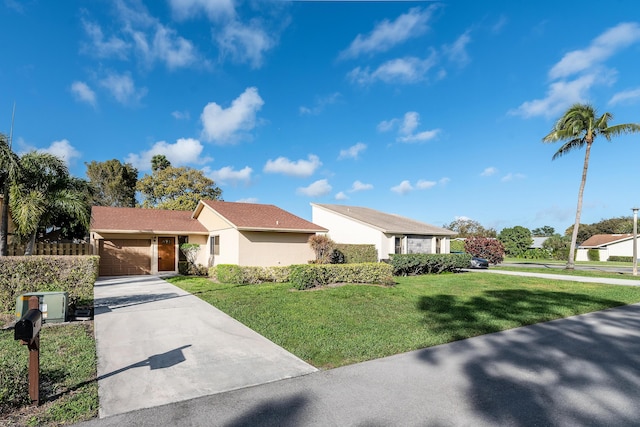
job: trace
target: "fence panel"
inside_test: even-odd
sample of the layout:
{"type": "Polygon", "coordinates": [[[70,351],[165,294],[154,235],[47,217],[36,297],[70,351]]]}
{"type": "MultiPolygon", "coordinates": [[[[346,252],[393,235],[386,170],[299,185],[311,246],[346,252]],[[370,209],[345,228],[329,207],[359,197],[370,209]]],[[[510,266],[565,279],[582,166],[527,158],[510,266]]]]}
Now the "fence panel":
{"type": "MultiPolygon", "coordinates": [[[[39,242],[34,245],[33,255],[66,255],[70,256],[89,255],[93,255],[93,246],[87,243],[43,243],[39,242]]],[[[24,255],[25,245],[15,244],[8,245],[8,256],[20,256],[24,255]]]]}

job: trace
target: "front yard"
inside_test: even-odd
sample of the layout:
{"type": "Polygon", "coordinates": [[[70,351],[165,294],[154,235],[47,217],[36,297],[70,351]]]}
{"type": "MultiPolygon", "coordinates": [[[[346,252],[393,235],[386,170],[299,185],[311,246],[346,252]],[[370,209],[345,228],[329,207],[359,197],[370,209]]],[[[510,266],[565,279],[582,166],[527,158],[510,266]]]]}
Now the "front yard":
{"type": "Polygon", "coordinates": [[[307,291],[293,291],[289,284],[240,285],[216,284],[205,278],[177,277],[169,281],[198,296],[315,366],[326,369],[377,358],[511,328],[632,303],[640,302],[640,288],[555,281],[551,280],[477,273],[463,273],[406,277],[396,277],[398,284],[393,287],[350,285],[307,291]]]}

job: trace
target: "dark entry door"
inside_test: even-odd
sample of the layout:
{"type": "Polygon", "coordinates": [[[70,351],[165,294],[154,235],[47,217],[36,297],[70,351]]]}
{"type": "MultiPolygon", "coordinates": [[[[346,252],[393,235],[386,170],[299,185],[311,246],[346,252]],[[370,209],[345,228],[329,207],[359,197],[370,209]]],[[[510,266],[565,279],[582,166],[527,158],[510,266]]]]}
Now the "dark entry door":
{"type": "Polygon", "coordinates": [[[158,242],[158,271],[175,271],[175,237],[159,237],[158,242]]]}

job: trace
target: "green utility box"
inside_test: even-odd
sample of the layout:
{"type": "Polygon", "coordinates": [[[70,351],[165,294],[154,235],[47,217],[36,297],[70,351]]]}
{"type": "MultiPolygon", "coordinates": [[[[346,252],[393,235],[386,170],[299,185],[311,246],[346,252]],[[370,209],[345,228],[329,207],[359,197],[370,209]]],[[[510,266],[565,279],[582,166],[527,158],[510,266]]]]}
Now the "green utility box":
{"type": "Polygon", "coordinates": [[[28,310],[29,302],[29,298],[36,295],[39,299],[40,310],[42,313],[42,323],[59,323],[67,320],[68,296],[68,292],[33,292],[31,293],[26,293],[17,297],[16,304],[16,316],[19,320],[28,310]]]}

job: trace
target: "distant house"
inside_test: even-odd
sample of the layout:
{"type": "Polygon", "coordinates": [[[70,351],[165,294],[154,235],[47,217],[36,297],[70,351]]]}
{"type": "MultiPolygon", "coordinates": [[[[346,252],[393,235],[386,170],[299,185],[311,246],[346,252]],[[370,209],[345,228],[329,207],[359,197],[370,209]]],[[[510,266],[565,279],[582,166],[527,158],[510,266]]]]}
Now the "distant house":
{"type": "Polygon", "coordinates": [[[550,237],[532,237],[533,242],[529,248],[530,249],[542,249],[543,247],[543,243],[550,237]]]}
{"type": "Polygon", "coordinates": [[[211,201],[200,201],[194,212],[93,206],[90,234],[94,252],[100,255],[100,276],[177,273],[180,256],[179,247],[182,243],[193,243],[201,245],[196,262],[206,266],[221,264],[233,264],[249,266],[272,266],[305,263],[314,258],[314,254],[308,243],[309,236],[327,230],[272,205],[211,201]]]}
{"type": "Polygon", "coordinates": [[[390,254],[427,253],[450,253],[450,239],[457,234],[453,231],[394,214],[384,213],[370,208],[329,204],[318,204],[312,203],[312,221],[328,230],[329,237],[337,243],[358,244],[371,244],[376,246],[379,259],[388,259],[390,254]]]}
{"type": "Polygon", "coordinates": [[[588,261],[588,256],[587,254],[590,249],[595,249],[599,251],[599,261],[606,261],[612,256],[618,256],[633,257],[633,234],[599,234],[591,237],[578,246],[576,257],[576,261],[588,261]]]}

